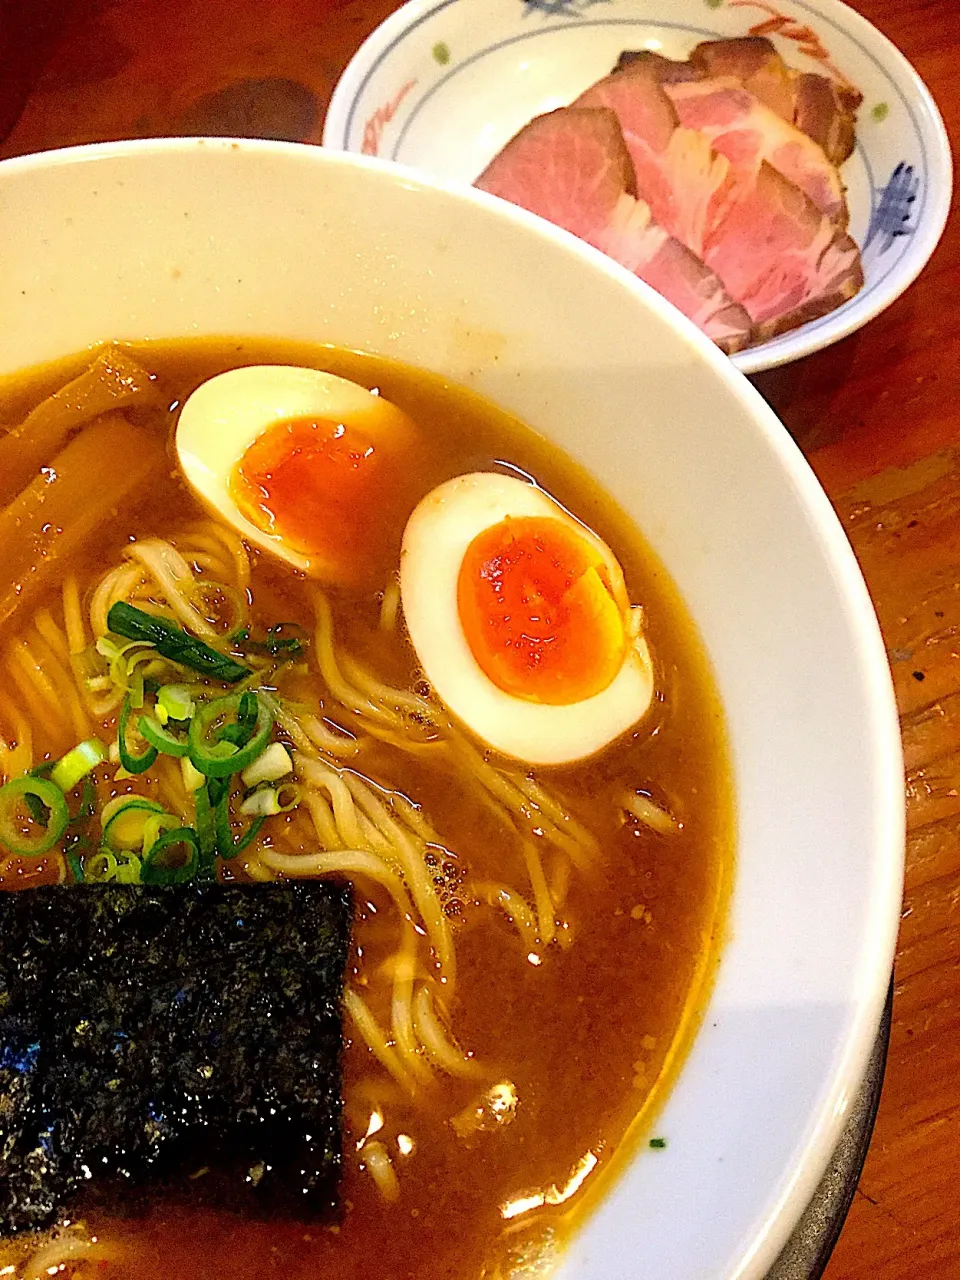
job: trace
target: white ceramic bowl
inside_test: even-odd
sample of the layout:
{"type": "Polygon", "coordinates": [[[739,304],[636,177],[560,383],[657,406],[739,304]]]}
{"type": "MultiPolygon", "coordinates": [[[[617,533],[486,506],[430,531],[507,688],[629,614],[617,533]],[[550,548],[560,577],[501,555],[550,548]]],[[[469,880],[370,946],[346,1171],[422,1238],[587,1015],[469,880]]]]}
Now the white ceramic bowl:
{"type": "Polygon", "coordinates": [[[0,170],[0,373],[100,341],[199,334],[267,334],[345,344],[418,363],[489,395],[583,461],[647,533],[690,605],[712,659],[729,722],[738,806],[738,859],[729,942],[702,1030],[657,1126],[670,1140],[665,1152],[640,1152],[572,1245],[563,1274],[589,1280],[644,1275],[673,1280],[722,1280],[761,1276],[785,1240],[824,1168],[865,1065],[889,978],[901,891],[903,834],[902,779],[898,727],[885,655],[868,595],[838,521],[804,460],[768,407],[720,353],[664,301],[610,261],[541,221],[489,197],[436,185],[382,164],[294,145],[217,139],[120,143],[4,161],[0,170]]]}
{"type": "Polygon", "coordinates": [[[622,49],[647,49],[684,59],[699,41],[747,34],[760,23],[790,65],[824,73],[824,59],[806,54],[812,43],[863,92],[855,152],[842,168],[851,212],[850,230],[863,252],[865,285],[859,294],[834,312],[732,357],[739,370],[749,373],[783,364],[829,345],[861,327],[893,302],[918,275],[940,238],[949,209],[952,187],[951,155],[944,124],[927,89],[901,53],[865,19],[838,0],[411,0],[386,20],[359,49],[337,86],[326,118],[323,140],[327,147],[378,155],[448,179],[471,184],[508,140],[535,115],[565,105],[612,68],[622,49]]]}

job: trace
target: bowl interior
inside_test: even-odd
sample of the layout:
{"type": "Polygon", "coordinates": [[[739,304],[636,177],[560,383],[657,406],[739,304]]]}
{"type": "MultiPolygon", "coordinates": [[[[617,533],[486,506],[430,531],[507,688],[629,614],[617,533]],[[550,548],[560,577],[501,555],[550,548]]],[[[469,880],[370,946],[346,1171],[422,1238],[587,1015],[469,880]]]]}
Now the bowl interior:
{"type": "Polygon", "coordinates": [[[730,941],[702,1031],[660,1121],[669,1149],[637,1155],[574,1244],[567,1274],[590,1280],[631,1275],[640,1256],[646,1273],[682,1280],[760,1276],[782,1243],[824,1166],[865,1063],[889,976],[900,897],[903,825],[899,736],[885,656],[865,588],[838,523],[802,458],[768,408],[720,354],[662,301],[604,258],[547,225],[484,196],[443,188],[381,165],[291,145],[217,140],[172,140],[88,148],[4,162],[0,176],[0,374],[103,340],[236,332],[329,341],[409,360],[469,385],[516,413],[584,463],[645,531],[681,589],[711,656],[729,722],[740,823],[730,941]]]}
{"type": "Polygon", "coordinates": [[[387,20],[359,51],[337,87],[325,125],[324,145],[381,156],[454,181],[471,184],[508,140],[535,115],[567,104],[613,67],[622,49],[645,49],[683,60],[699,41],[749,34],[759,22],[791,66],[830,75],[837,68],[863,93],[855,151],[842,169],[850,211],[850,232],[863,251],[865,286],[859,295],[830,314],[732,358],[741,371],[752,372],[807,354],[858,328],[896,297],[917,274],[938,240],[948,210],[951,181],[950,154],[942,122],[928,92],[901,54],[872,26],[837,0],[786,0],[775,9],[766,4],[709,5],[700,0],[618,0],[616,7],[590,0],[527,0],[458,0],[454,3],[413,1],[387,20]]]}

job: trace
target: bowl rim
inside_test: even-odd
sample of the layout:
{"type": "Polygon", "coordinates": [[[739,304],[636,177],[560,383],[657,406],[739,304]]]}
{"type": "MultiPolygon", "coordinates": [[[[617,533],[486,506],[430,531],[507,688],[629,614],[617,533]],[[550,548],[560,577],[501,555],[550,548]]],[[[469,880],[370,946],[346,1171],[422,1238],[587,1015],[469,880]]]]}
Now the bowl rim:
{"type": "MultiPolygon", "coordinates": [[[[885,34],[843,0],[820,0],[802,5],[819,17],[837,26],[831,12],[841,19],[861,46],[882,65],[917,109],[917,130],[929,149],[929,208],[922,224],[918,225],[909,250],[855,309],[838,308],[827,317],[831,322],[813,327],[807,324],[728,357],[742,373],[751,374],[777,368],[833,345],[869,324],[905,292],[928,264],[943,234],[950,211],[953,188],[953,157],[947,128],[932,93],[906,56],[885,34]]],[[[479,11],[477,24],[484,10],[484,0],[408,0],[376,27],[357,49],[335,85],[326,114],[322,134],[323,147],[348,152],[347,138],[354,110],[381,55],[387,55],[399,40],[441,11],[453,5],[473,6],[479,11]]]]}
{"type": "MultiPolygon", "coordinates": [[[[281,154],[298,163],[368,171],[379,180],[472,203],[581,259],[644,301],[723,380],[791,482],[811,520],[833,576],[840,604],[852,637],[855,662],[863,682],[868,733],[863,766],[870,779],[873,806],[864,836],[877,872],[875,915],[862,936],[856,971],[865,977],[850,998],[851,1015],[828,1071],[824,1073],[817,1106],[812,1110],[798,1157],[780,1197],[762,1218],[754,1220],[742,1240],[736,1264],[716,1280],[760,1280],[786,1243],[827,1166],[868,1063],[888,991],[899,926],[905,850],[905,802],[899,717],[885,645],[862,572],[836,512],[800,449],[768,403],[709,338],[647,284],[595,248],[541,218],[477,189],[446,181],[399,164],[307,144],[225,137],[177,137],[84,144],[0,160],[0,193],[5,180],[38,170],[160,152],[256,153],[281,154]]],[[[627,1152],[627,1165],[639,1157],[638,1149],[627,1152]]]]}

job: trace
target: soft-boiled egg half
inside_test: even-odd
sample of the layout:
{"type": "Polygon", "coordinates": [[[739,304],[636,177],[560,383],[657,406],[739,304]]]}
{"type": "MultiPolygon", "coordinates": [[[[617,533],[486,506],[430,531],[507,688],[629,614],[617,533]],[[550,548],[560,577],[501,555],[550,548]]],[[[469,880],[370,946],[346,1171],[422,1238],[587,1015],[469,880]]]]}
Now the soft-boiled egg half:
{"type": "Polygon", "coordinates": [[[342,377],[304,367],[260,364],[233,369],[205,381],[185,400],[177,426],[176,448],[185,477],[204,502],[252,543],[275,553],[299,570],[328,582],[355,585],[382,578],[397,547],[388,545],[404,512],[398,508],[408,494],[419,438],[417,427],[404,412],[375,393],[342,377]]]}
{"type": "Polygon", "coordinates": [[[535,485],[504,474],[474,473],[447,481],[423,498],[409,519],[403,537],[400,574],[402,604],[408,632],[427,681],[454,716],[494,750],[531,764],[560,765],[593,755],[636,724],[645,714],[653,698],[654,682],[650,651],[640,632],[642,612],[630,605],[620,564],[605,543],[535,485]]]}

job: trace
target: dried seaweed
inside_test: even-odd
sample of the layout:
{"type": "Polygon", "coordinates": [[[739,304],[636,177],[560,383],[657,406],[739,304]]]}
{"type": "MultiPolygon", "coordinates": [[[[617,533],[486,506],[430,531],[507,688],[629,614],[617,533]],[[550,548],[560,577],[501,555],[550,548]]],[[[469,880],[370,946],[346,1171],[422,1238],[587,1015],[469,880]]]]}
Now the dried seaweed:
{"type": "Polygon", "coordinates": [[[252,1215],[318,1218],[334,1206],[340,1159],[340,1001],[351,911],[346,893],[316,882],[267,886],[65,886],[0,894],[0,1230],[46,1226],[62,1213],[105,1203],[114,1212],[137,1211],[157,1198],[225,1208],[252,1215]]]}

